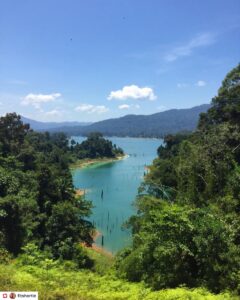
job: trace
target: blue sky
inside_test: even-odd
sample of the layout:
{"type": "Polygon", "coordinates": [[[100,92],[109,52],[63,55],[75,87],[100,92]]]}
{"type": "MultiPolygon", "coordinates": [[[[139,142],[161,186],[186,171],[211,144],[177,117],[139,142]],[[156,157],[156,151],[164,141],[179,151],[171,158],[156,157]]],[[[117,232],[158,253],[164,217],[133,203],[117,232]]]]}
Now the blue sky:
{"type": "Polygon", "coordinates": [[[185,108],[209,102],[216,93],[226,73],[240,62],[240,0],[186,0],[182,1],[174,0],[163,1],[159,0],[41,0],[37,1],[27,0],[0,0],[0,115],[14,111],[28,117],[43,121],[94,121],[131,114],[149,114],[172,108],[185,108]]]}

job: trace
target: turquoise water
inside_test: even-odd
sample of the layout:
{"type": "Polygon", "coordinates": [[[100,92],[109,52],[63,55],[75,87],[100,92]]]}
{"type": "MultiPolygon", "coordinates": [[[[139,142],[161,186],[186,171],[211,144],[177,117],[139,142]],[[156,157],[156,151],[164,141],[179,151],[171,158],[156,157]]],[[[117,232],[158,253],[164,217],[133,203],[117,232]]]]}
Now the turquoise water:
{"type": "MultiPolygon", "coordinates": [[[[104,238],[104,248],[110,252],[114,253],[131,243],[131,236],[128,230],[123,230],[121,225],[132,215],[135,213],[133,202],[137,194],[138,189],[143,179],[145,170],[145,166],[151,164],[153,160],[157,155],[157,148],[162,144],[162,140],[152,139],[128,138],[109,138],[112,142],[121,147],[128,156],[127,158],[116,162],[75,170],[73,174],[73,180],[76,188],[84,189],[87,191],[85,197],[93,202],[94,208],[91,220],[102,234],[104,238]]],[[[95,241],[100,247],[102,243],[102,235],[95,241]]],[[[76,141],[80,142],[85,138],[79,137],[73,137],[76,141]]]]}

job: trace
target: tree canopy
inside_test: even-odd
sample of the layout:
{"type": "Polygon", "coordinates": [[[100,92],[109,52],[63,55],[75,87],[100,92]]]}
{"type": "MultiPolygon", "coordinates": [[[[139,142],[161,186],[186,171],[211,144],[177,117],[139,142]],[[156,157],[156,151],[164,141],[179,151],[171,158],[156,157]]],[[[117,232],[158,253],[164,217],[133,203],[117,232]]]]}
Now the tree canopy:
{"type": "Polygon", "coordinates": [[[118,147],[109,140],[104,138],[102,134],[98,132],[93,132],[88,135],[87,139],[80,144],[75,144],[75,141],[72,141],[72,145],[76,145],[73,148],[73,153],[75,153],[78,159],[89,158],[101,158],[105,157],[109,158],[113,158],[120,155],[120,156],[124,154],[124,153],[122,149],[118,147]]]}
{"type": "Polygon", "coordinates": [[[158,148],[158,157],[150,167],[150,171],[141,187],[135,204],[138,210],[137,215],[131,217],[126,226],[131,228],[133,236],[133,245],[120,253],[116,264],[119,275],[132,281],[144,281],[156,289],[170,287],[175,287],[183,284],[190,287],[199,286],[204,286],[215,292],[227,289],[240,291],[240,216],[240,187],[239,183],[240,175],[240,64],[225,77],[216,97],[212,100],[212,107],[204,114],[200,116],[198,128],[194,133],[186,135],[170,135],[165,137],[164,144],[158,148]]]}
{"type": "Polygon", "coordinates": [[[49,249],[54,258],[60,257],[69,259],[76,255],[72,249],[81,242],[92,244],[92,239],[91,235],[93,227],[91,223],[85,219],[91,214],[91,203],[81,198],[76,198],[69,166],[72,154],[67,137],[61,133],[51,135],[47,133],[37,133],[30,130],[29,126],[22,123],[20,116],[14,113],[12,113],[0,118],[0,237],[1,247],[5,248],[16,256],[27,243],[35,243],[40,249],[44,250],[49,249]]]}

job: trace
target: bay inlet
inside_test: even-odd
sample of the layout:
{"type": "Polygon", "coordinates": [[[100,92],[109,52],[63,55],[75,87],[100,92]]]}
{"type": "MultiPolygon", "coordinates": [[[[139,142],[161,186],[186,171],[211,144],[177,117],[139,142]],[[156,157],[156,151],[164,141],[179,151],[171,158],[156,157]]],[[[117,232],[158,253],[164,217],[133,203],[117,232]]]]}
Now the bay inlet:
{"type": "MultiPolygon", "coordinates": [[[[153,160],[157,155],[157,148],[164,142],[160,139],[130,138],[109,138],[113,143],[122,148],[128,156],[122,160],[90,166],[85,168],[77,169],[73,170],[73,180],[75,188],[86,191],[85,198],[92,201],[94,208],[90,219],[95,225],[97,230],[101,232],[96,241],[97,245],[114,254],[131,243],[131,233],[127,230],[122,228],[122,224],[127,221],[129,217],[135,213],[135,209],[133,203],[137,195],[139,187],[144,178],[145,167],[151,164],[153,160]]],[[[80,143],[86,138],[80,137],[71,137],[76,141],[80,143]]]]}

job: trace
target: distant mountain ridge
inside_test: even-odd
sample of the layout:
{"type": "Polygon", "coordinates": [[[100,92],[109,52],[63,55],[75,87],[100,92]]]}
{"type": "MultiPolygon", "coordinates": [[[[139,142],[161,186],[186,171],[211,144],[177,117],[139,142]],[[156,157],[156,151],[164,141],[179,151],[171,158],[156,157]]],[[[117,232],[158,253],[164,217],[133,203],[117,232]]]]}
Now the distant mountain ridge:
{"type": "Polygon", "coordinates": [[[31,128],[37,131],[39,130],[40,131],[53,129],[57,129],[61,127],[67,127],[82,126],[86,126],[92,124],[91,122],[79,122],[75,121],[71,122],[43,122],[30,119],[23,116],[21,116],[22,121],[25,123],[26,123],[30,124],[31,128]]]}
{"type": "MultiPolygon", "coordinates": [[[[79,124],[77,125],[69,123],[54,123],[60,125],[57,127],[47,127],[39,129],[42,130],[47,130],[51,132],[57,132],[62,131],[69,135],[79,136],[80,135],[86,135],[92,132],[96,131],[100,132],[106,136],[115,136],[148,137],[162,137],[167,134],[185,131],[191,131],[195,130],[199,119],[199,114],[205,112],[210,108],[210,104],[205,104],[187,109],[173,109],[149,115],[127,115],[123,117],[104,120],[87,125],[84,126],[79,124]]],[[[30,121],[29,123],[32,127],[34,129],[30,121]]]]}

